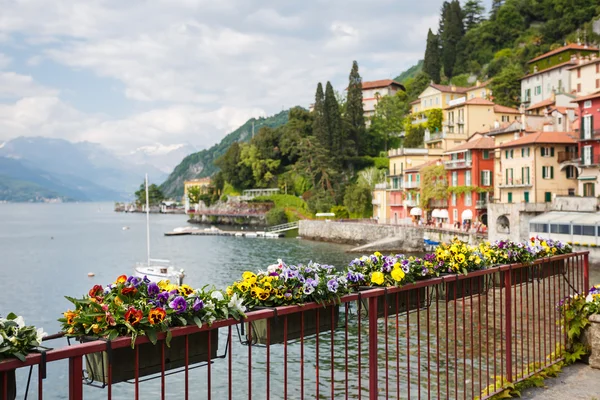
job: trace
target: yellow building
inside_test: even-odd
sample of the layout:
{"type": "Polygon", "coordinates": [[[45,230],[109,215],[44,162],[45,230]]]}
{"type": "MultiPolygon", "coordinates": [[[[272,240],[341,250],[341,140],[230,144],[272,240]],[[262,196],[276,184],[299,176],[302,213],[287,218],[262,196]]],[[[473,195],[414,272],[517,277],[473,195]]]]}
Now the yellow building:
{"type": "Polygon", "coordinates": [[[575,195],[577,187],[577,171],[575,167],[561,168],[558,158],[560,153],[570,150],[577,143],[572,134],[561,132],[536,132],[522,136],[515,140],[505,142],[498,146],[500,163],[495,171],[494,184],[494,198],[496,203],[551,203],[556,195],[575,195]]]}
{"type": "Polygon", "coordinates": [[[188,194],[188,190],[193,187],[200,187],[202,193],[207,193],[208,189],[211,184],[211,180],[211,177],[202,178],[190,180],[184,182],[184,191],[183,202],[185,203],[185,207],[186,211],[192,207],[189,203],[188,194]]]}
{"type": "Polygon", "coordinates": [[[470,99],[479,98],[490,100],[492,96],[492,90],[488,87],[492,80],[487,80],[489,81],[483,82],[477,81],[475,85],[471,87],[466,89],[466,98],[470,100],[470,99]]]}
{"type": "Polygon", "coordinates": [[[433,109],[443,109],[447,107],[451,101],[460,98],[464,98],[469,88],[453,86],[448,86],[431,83],[419,96],[418,101],[412,103],[411,111],[413,118],[412,124],[419,124],[427,122],[426,112],[433,109]]]}

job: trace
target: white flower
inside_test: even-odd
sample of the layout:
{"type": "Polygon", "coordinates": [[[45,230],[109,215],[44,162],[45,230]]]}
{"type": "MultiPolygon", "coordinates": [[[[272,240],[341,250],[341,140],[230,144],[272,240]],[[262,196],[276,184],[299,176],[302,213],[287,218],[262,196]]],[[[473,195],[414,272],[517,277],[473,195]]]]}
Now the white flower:
{"type": "Polygon", "coordinates": [[[213,293],[212,291],[211,297],[217,300],[217,301],[221,301],[225,298],[224,297],[222,293],[223,292],[218,291],[214,291],[213,293]]]}
{"type": "Polygon", "coordinates": [[[243,299],[238,298],[237,293],[234,293],[230,300],[228,304],[229,308],[236,310],[241,313],[243,313],[246,311],[246,307],[243,304],[243,299]]]}
{"type": "Polygon", "coordinates": [[[37,328],[36,333],[36,337],[37,337],[36,341],[40,344],[42,343],[42,339],[47,336],[47,333],[43,331],[43,328],[37,328]]]}
{"type": "Polygon", "coordinates": [[[21,328],[25,327],[25,322],[23,317],[21,316],[19,316],[13,321],[16,322],[19,328],[21,328]]]}
{"type": "Polygon", "coordinates": [[[208,300],[204,302],[204,308],[206,311],[211,310],[209,311],[214,311],[215,309],[214,303],[213,303],[209,300],[208,300]]]}
{"type": "Polygon", "coordinates": [[[2,334],[0,334],[0,345],[4,342],[4,338],[2,334]]]}
{"type": "Polygon", "coordinates": [[[593,302],[594,298],[593,300],[593,296],[592,294],[588,294],[586,297],[586,302],[589,302],[587,303],[593,302]]]}

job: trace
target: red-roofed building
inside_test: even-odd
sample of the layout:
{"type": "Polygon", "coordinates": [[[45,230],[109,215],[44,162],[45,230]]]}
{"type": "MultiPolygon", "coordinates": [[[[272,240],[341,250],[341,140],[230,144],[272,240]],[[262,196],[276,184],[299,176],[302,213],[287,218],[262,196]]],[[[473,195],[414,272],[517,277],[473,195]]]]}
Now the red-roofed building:
{"type": "Polygon", "coordinates": [[[495,143],[493,138],[479,134],[475,134],[466,142],[447,151],[445,155],[450,157],[450,160],[444,162],[447,173],[449,189],[451,193],[448,207],[449,213],[449,224],[461,223],[467,220],[472,222],[479,221],[487,225],[487,209],[488,199],[493,188],[494,154],[495,143]]]}
{"type": "Polygon", "coordinates": [[[598,186],[599,182],[600,152],[600,91],[586,96],[579,97],[573,101],[579,105],[579,122],[578,149],[579,159],[577,164],[580,170],[579,181],[579,194],[586,196],[597,196],[600,192],[598,186]]]}
{"type": "Polygon", "coordinates": [[[400,90],[405,90],[403,84],[390,79],[362,82],[363,108],[365,117],[368,118],[375,114],[375,108],[378,102],[381,97],[395,95],[400,90]]]}

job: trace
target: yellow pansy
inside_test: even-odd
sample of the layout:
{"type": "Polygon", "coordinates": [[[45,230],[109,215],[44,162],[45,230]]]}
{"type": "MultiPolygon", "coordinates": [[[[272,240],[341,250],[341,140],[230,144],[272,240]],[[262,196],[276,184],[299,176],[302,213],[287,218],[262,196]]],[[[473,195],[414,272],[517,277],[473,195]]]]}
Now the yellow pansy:
{"type": "Polygon", "coordinates": [[[371,282],[375,284],[379,285],[383,284],[384,280],[384,276],[382,272],[377,272],[373,272],[373,273],[371,277],[371,282]]]}
{"type": "Polygon", "coordinates": [[[374,254],[376,257],[380,257],[383,255],[379,252],[374,252],[374,254]]]}
{"type": "Polygon", "coordinates": [[[396,268],[392,270],[391,275],[393,279],[397,282],[400,282],[405,276],[405,274],[403,270],[399,268],[396,268]]]}

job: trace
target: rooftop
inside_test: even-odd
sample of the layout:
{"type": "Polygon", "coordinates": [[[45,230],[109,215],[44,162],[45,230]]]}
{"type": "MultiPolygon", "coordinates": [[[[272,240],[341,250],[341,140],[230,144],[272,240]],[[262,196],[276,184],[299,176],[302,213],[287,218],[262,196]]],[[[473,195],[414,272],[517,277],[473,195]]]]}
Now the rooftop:
{"type": "Polygon", "coordinates": [[[555,104],[555,99],[550,98],[534,104],[533,104],[526,109],[526,111],[529,111],[538,109],[543,107],[547,107],[555,104]]]}
{"type": "Polygon", "coordinates": [[[589,60],[578,59],[578,63],[577,64],[573,66],[568,68],[570,70],[578,68],[587,66],[588,65],[593,65],[599,63],[600,63],[600,57],[596,57],[589,60]]]}
{"type": "Polygon", "coordinates": [[[579,102],[587,100],[594,99],[600,97],[600,91],[597,91],[597,92],[587,95],[575,98],[572,102],[579,102]]]}
{"type": "Polygon", "coordinates": [[[490,137],[486,136],[482,136],[472,140],[455,147],[446,152],[445,154],[450,154],[464,151],[468,150],[479,149],[495,149],[494,139],[490,137]]]}
{"type": "Polygon", "coordinates": [[[575,144],[576,142],[575,137],[577,137],[576,133],[565,132],[534,132],[536,133],[527,134],[515,140],[504,143],[499,146],[500,148],[511,147],[516,147],[533,144],[575,144]]]}
{"type": "Polygon", "coordinates": [[[543,54],[532,59],[527,63],[532,63],[551,56],[557,54],[570,50],[579,50],[598,51],[598,49],[587,45],[572,43],[543,54]]]}
{"type": "Polygon", "coordinates": [[[441,159],[435,159],[416,166],[411,168],[405,169],[404,171],[405,173],[410,172],[417,172],[421,170],[426,167],[435,165],[437,164],[442,165],[442,163],[441,159]]]}
{"type": "Polygon", "coordinates": [[[516,109],[509,107],[504,106],[496,104],[494,106],[494,111],[495,113],[514,114],[520,114],[520,111],[516,109]]]}
{"type": "Polygon", "coordinates": [[[576,61],[572,61],[571,60],[543,69],[537,71],[526,75],[521,78],[521,80],[547,72],[555,69],[560,68],[567,66],[571,66],[576,64],[576,61]]]}
{"type": "Polygon", "coordinates": [[[492,82],[492,78],[488,80],[483,82],[479,82],[478,86],[477,84],[471,87],[467,88],[467,91],[470,91],[482,88],[484,88],[492,82]]]}
{"type": "Polygon", "coordinates": [[[465,87],[451,86],[443,85],[432,83],[431,82],[430,86],[444,93],[465,93],[470,89],[465,87]]]}
{"type": "Polygon", "coordinates": [[[391,86],[396,86],[402,90],[405,90],[405,86],[400,83],[391,79],[385,79],[383,80],[378,80],[374,81],[362,82],[362,88],[363,90],[370,89],[383,88],[391,86]]]}

